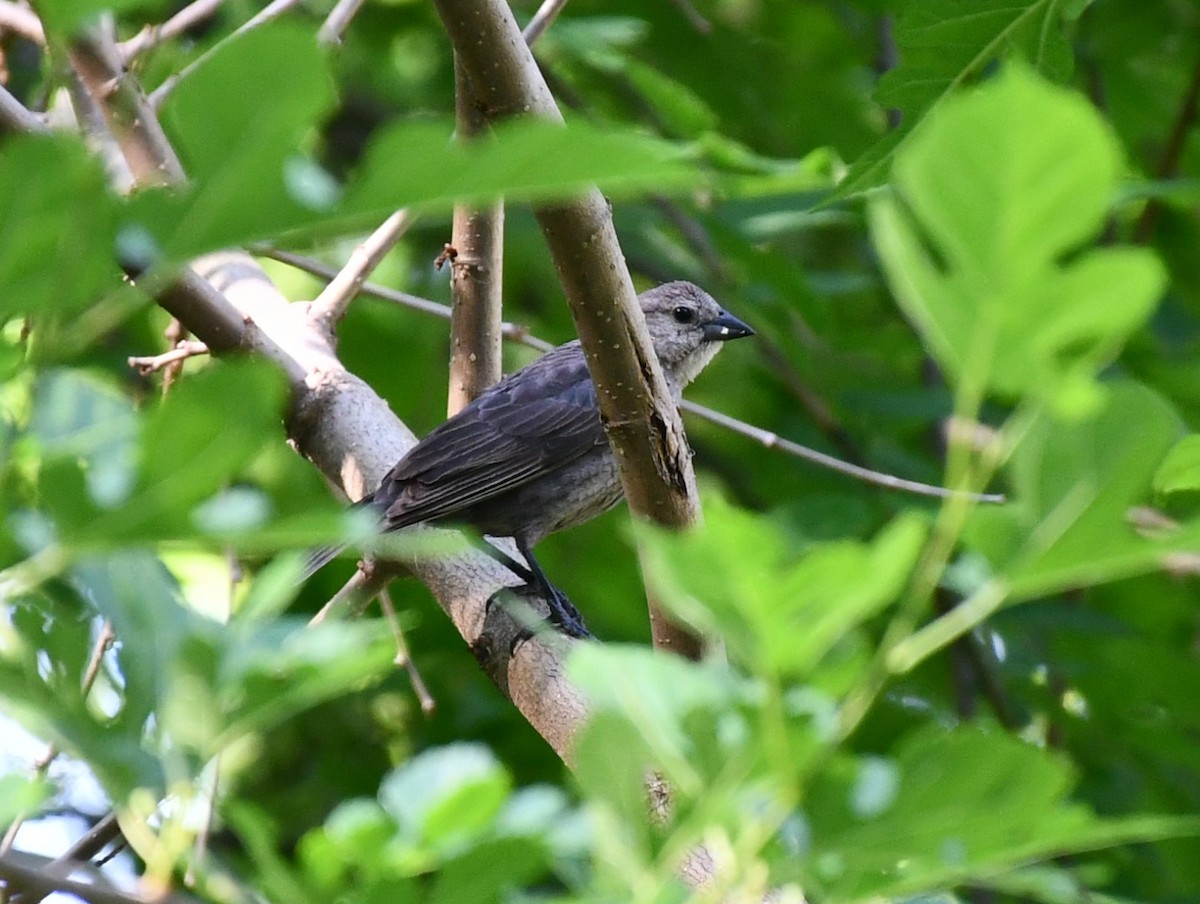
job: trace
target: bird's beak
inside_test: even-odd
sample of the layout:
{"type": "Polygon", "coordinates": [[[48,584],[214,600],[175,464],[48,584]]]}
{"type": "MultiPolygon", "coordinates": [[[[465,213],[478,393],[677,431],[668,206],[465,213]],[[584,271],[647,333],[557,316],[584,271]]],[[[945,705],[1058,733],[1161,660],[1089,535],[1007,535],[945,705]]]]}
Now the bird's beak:
{"type": "Polygon", "coordinates": [[[703,340],[708,341],[726,341],[754,335],[754,330],[738,318],[723,310],[716,318],[703,325],[703,340]]]}

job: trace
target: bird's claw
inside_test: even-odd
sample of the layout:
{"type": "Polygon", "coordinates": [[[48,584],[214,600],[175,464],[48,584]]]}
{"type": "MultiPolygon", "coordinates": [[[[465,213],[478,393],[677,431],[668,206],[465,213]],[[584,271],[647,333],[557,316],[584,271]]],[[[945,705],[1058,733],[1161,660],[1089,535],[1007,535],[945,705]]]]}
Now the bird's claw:
{"type": "MultiPolygon", "coordinates": [[[[516,610],[509,610],[510,614],[518,624],[518,628],[509,647],[509,655],[513,655],[520,645],[534,636],[544,624],[550,625],[559,633],[579,639],[590,639],[594,636],[587,628],[581,615],[563,592],[552,585],[544,588],[539,582],[531,582],[523,585],[507,588],[508,594],[522,601],[538,598],[545,601],[550,611],[544,620],[536,618],[536,613],[529,611],[532,607],[518,606],[516,610]]],[[[499,601],[499,593],[488,599],[487,605],[489,610],[492,604],[499,601]]]]}

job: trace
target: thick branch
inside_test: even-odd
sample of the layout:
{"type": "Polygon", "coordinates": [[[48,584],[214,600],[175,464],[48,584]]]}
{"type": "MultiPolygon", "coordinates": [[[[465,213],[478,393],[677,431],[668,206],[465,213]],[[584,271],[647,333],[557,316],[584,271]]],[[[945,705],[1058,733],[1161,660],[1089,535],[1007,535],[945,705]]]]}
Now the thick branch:
{"type": "MultiPolygon", "coordinates": [[[[698,508],[690,454],[677,407],[671,399],[651,344],[606,202],[598,191],[592,190],[573,202],[540,207],[535,211],[558,271],[597,391],[606,430],[617,457],[626,498],[633,514],[667,526],[684,528],[698,519],[698,508]]],[[[491,121],[529,113],[558,123],[563,120],[506,3],[496,0],[434,0],[484,115],[491,121]]],[[[665,620],[652,616],[656,644],[694,655],[700,646],[688,633],[665,630],[665,620]]]]}
{"type": "Polygon", "coordinates": [[[184,177],[183,169],[137,80],[124,69],[123,61],[108,29],[100,26],[72,44],[68,52],[70,62],[92,99],[105,113],[109,130],[118,143],[138,184],[146,185],[182,182],[184,177]]]}
{"type": "Polygon", "coordinates": [[[0,85],[0,123],[15,131],[31,133],[48,133],[48,127],[42,118],[22,105],[7,89],[0,85]]]}

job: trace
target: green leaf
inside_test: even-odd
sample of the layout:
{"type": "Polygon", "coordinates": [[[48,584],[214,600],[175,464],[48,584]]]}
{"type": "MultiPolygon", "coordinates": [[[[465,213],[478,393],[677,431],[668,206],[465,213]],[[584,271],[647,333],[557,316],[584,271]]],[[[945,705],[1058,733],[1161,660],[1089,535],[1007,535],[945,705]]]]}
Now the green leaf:
{"type": "Polygon", "coordinates": [[[895,27],[894,37],[901,62],[880,80],[875,99],[885,107],[897,109],[903,114],[902,123],[852,164],[833,199],[847,198],[883,183],[893,157],[931,112],[961,87],[982,76],[989,65],[1016,56],[1056,82],[1066,80],[1073,67],[1072,54],[1061,24],[1067,14],[1059,0],[975,0],[967,5],[958,0],[909,0],[895,27]]]}
{"type": "Polygon", "coordinates": [[[142,466],[134,496],[121,508],[95,527],[116,536],[136,536],[143,531],[156,536],[193,533],[192,510],[228,485],[264,446],[280,436],[285,387],[284,379],[272,366],[260,361],[229,361],[202,370],[179,382],[146,418],[143,428],[142,466]],[[236,416],[231,416],[229,401],[237,399],[236,416]]]}
{"type": "Polygon", "coordinates": [[[96,301],[101,294],[119,285],[119,274],[113,256],[116,228],[117,203],[109,192],[106,176],[95,156],[89,153],[78,139],[64,135],[6,137],[0,159],[0,301],[0,319],[6,320],[14,315],[76,310],[96,301]]]}
{"type": "Polygon", "coordinates": [[[1037,859],[1129,842],[1193,834],[1200,831],[1200,819],[1152,816],[1100,819],[1069,797],[1074,772],[1066,759],[999,732],[929,728],[910,737],[896,748],[892,766],[900,779],[880,806],[859,807],[864,760],[839,760],[817,779],[805,804],[812,844],[806,859],[810,879],[805,888],[825,900],[839,901],[890,898],[956,885],[968,878],[1015,868],[1037,859]]]}
{"type": "Polygon", "coordinates": [[[162,123],[173,141],[189,179],[188,187],[145,192],[134,200],[129,217],[156,236],[167,256],[177,259],[257,238],[310,221],[332,207],[327,178],[300,154],[301,138],[331,106],[334,91],[312,31],[284,21],[245,32],[223,43],[174,88],[162,112],[162,123]]]}
{"type": "Polygon", "coordinates": [[[696,177],[675,145],[629,131],[574,122],[564,126],[526,117],[499,125],[493,139],[464,145],[452,142],[450,124],[406,123],[393,126],[372,141],[360,177],[348,190],[343,213],[372,215],[404,205],[447,207],[456,201],[484,200],[503,195],[514,200],[543,201],[575,194],[594,183],[615,196],[641,189],[670,190],[695,182],[696,177]]]}
{"type": "Polygon", "coordinates": [[[1021,599],[1045,594],[1058,589],[1107,581],[1156,568],[1165,554],[1194,544],[1199,528],[1193,525],[1154,540],[1139,535],[1127,518],[1129,508],[1147,500],[1157,465],[1182,430],[1177,413],[1157,395],[1136,383],[1110,383],[1107,402],[1094,418],[1078,423],[1061,423],[1043,415],[1030,426],[1014,453],[1008,469],[1013,488],[1012,499],[1006,506],[976,509],[964,535],[968,543],[988,556],[995,573],[1009,585],[1012,598],[1021,599]]]}
{"type": "Polygon", "coordinates": [[[684,728],[684,718],[697,709],[715,711],[729,706],[742,693],[734,676],[719,668],[689,662],[677,657],[665,657],[643,647],[611,644],[604,645],[582,644],[572,652],[568,667],[570,677],[584,691],[594,712],[618,712],[637,729],[653,756],[669,770],[675,765],[684,770],[694,754],[693,740],[684,728]]]}
{"type": "Polygon", "coordinates": [[[644,545],[649,580],[666,605],[686,620],[723,637],[736,660],[768,674],[808,675],[844,636],[896,598],[905,583],[925,537],[925,524],[918,514],[899,517],[869,545],[850,541],[814,546],[799,558],[785,548],[780,530],[769,521],[716,500],[706,500],[704,526],[684,534],[647,530],[644,545]]]}
{"type": "Polygon", "coordinates": [[[360,688],[363,684],[389,672],[394,667],[395,643],[387,627],[380,621],[356,622],[330,622],[311,627],[298,618],[275,621],[253,620],[238,621],[224,630],[218,649],[214,692],[219,694],[221,730],[210,742],[214,752],[249,734],[266,731],[302,711],[360,688]]]}
{"type": "Polygon", "coordinates": [[[623,71],[625,75],[652,106],[656,115],[661,119],[667,132],[677,137],[694,137],[717,128],[718,122],[715,114],[694,91],[682,83],[665,75],[655,68],[631,59],[624,61],[623,71]]]}
{"type": "Polygon", "coordinates": [[[424,751],[387,777],[380,788],[379,797],[384,810],[398,822],[403,839],[416,849],[447,852],[480,834],[491,826],[510,791],[511,779],[492,753],[483,745],[463,742],[424,751]]]}
{"type": "Polygon", "coordinates": [[[610,195],[648,188],[661,191],[693,183],[696,177],[676,147],[638,133],[577,123],[566,127],[527,118],[496,127],[496,140],[475,141],[468,147],[453,141],[453,123],[419,122],[390,125],[373,138],[357,177],[345,194],[319,166],[301,154],[302,137],[332,103],[327,70],[309,31],[282,23],[255,29],[226,43],[178,84],[163,112],[164,125],[175,142],[191,183],[186,187],[143,192],[129,204],[127,227],[148,232],[168,258],[180,260],[211,250],[286,233],[329,233],[361,228],[401,207],[428,206],[447,208],[457,202],[506,197],[520,201],[542,201],[571,195],[597,183],[610,195]]]}
{"type": "Polygon", "coordinates": [[[1045,84],[1022,67],[1010,66],[1002,76],[973,94],[951,100],[895,160],[896,197],[877,198],[870,207],[872,233],[897,299],[949,376],[961,386],[990,389],[1008,398],[1026,395],[1044,398],[1064,414],[1081,416],[1100,402],[1094,374],[1113,357],[1123,340],[1147,318],[1161,292],[1165,275],[1154,254],[1146,249],[1107,248],[1063,258],[1101,230],[1105,208],[1115,189],[1120,156],[1111,132],[1085,98],[1045,84]]]}
{"type": "Polygon", "coordinates": [[[1200,490],[1200,434],[1191,434],[1183,438],[1170,449],[1153,477],[1153,487],[1156,494],[1166,495],[1179,492],[1200,490]]]}
{"type": "Polygon", "coordinates": [[[427,900],[432,904],[458,904],[462,902],[508,902],[515,889],[534,880],[545,873],[547,854],[539,843],[527,838],[503,838],[483,842],[442,865],[438,879],[427,900]]]}
{"type": "Polygon", "coordinates": [[[84,466],[84,475],[91,498],[99,505],[112,506],[125,500],[133,487],[136,474],[138,421],[132,404],[114,385],[82,370],[72,369],[55,369],[40,374],[34,389],[33,413],[29,429],[46,458],[82,459],[84,466]]]}
{"type": "Polygon", "coordinates": [[[136,8],[152,16],[169,8],[172,4],[166,0],[39,0],[37,11],[47,29],[65,38],[72,37],[100,20],[104,14],[121,12],[136,8]]]}
{"type": "Polygon", "coordinates": [[[55,789],[43,778],[35,778],[25,775],[8,774],[0,776],[0,825],[8,825],[18,818],[27,818],[36,813],[41,805],[53,795],[55,789]]]}

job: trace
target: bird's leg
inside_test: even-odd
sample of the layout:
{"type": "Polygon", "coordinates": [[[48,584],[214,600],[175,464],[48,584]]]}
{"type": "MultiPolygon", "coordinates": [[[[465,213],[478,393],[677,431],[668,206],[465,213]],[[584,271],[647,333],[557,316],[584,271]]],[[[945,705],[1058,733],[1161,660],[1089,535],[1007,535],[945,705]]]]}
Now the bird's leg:
{"type": "Polygon", "coordinates": [[[516,539],[517,546],[534,577],[534,584],[542,591],[550,609],[549,620],[567,635],[583,639],[589,638],[593,636],[586,626],[581,615],[571,602],[564,592],[551,583],[541,568],[528,545],[520,539],[516,539]]]}
{"type": "Polygon", "coordinates": [[[538,592],[546,601],[550,611],[548,620],[563,633],[573,637],[582,638],[592,638],[580,614],[563,591],[554,586],[545,575],[526,543],[517,539],[517,547],[527,564],[522,565],[504,551],[483,538],[479,539],[479,549],[509,570],[538,592]]]}

